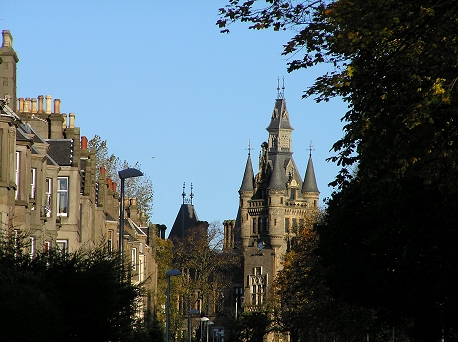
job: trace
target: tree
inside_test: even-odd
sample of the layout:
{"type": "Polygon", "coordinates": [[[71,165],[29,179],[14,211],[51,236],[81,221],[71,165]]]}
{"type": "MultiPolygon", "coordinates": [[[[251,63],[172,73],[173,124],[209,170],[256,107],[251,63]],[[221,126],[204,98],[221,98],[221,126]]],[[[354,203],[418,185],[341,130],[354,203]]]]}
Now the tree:
{"type": "Polygon", "coordinates": [[[373,341],[377,341],[374,337],[378,334],[380,329],[376,324],[376,312],[352,305],[335,298],[326,284],[325,269],[321,264],[320,257],[316,252],[319,238],[314,226],[317,217],[311,217],[291,241],[291,249],[286,253],[283,265],[283,269],[278,272],[274,284],[276,300],[281,304],[275,307],[274,314],[277,329],[282,332],[289,332],[292,341],[307,340],[321,336],[325,336],[342,341],[349,341],[362,340],[369,332],[373,341]]]}
{"type": "Polygon", "coordinates": [[[103,244],[93,249],[82,249],[73,253],[64,253],[56,248],[37,255],[33,258],[27,253],[22,234],[18,233],[13,237],[7,237],[0,240],[0,298],[1,302],[0,317],[5,328],[1,335],[4,340],[33,341],[39,340],[56,341],[129,341],[137,336],[136,304],[141,292],[141,288],[132,284],[128,281],[119,281],[123,271],[118,254],[112,254],[103,244]]]}
{"type": "Polygon", "coordinates": [[[456,204],[458,199],[457,110],[456,81],[458,77],[457,43],[458,36],[458,3],[451,0],[430,1],[392,0],[347,0],[295,2],[286,0],[266,0],[267,6],[258,8],[256,1],[232,1],[220,11],[221,17],[218,24],[223,30],[232,21],[250,21],[253,28],[296,29],[296,34],[285,44],[284,53],[298,58],[289,62],[288,71],[328,62],[334,69],[319,78],[305,92],[304,96],[317,96],[317,101],[326,101],[337,95],[349,104],[348,110],[343,117],[345,135],[332,146],[337,155],[330,159],[343,167],[333,184],[337,187],[329,202],[326,216],[317,228],[319,235],[318,253],[326,270],[327,282],[335,296],[377,310],[396,326],[403,325],[412,338],[419,341],[433,341],[442,337],[456,339],[458,298],[454,289],[458,285],[451,275],[457,272],[458,256],[453,246],[458,242],[456,204]],[[357,171],[352,174],[351,165],[357,165],[357,171]]]}
{"type": "MultiPolygon", "coordinates": [[[[166,318],[165,311],[166,299],[167,287],[167,283],[166,272],[171,269],[173,269],[173,244],[171,240],[167,240],[156,238],[156,260],[158,265],[157,294],[157,306],[158,310],[157,315],[158,321],[165,322],[166,318]]],[[[162,328],[165,332],[165,323],[162,328]]]]}
{"type": "MultiPolygon", "coordinates": [[[[109,152],[106,140],[102,140],[100,136],[96,135],[89,142],[89,147],[95,151],[96,157],[96,177],[98,178],[100,167],[103,166],[106,171],[106,176],[119,184],[120,182],[118,171],[131,167],[141,170],[141,165],[138,161],[132,166],[125,160],[123,162],[113,154],[109,154],[109,152]]],[[[136,198],[139,209],[139,212],[143,212],[149,217],[152,211],[154,193],[151,179],[145,174],[141,177],[129,178],[125,180],[125,198],[136,198]]]]}
{"type": "MultiPolygon", "coordinates": [[[[180,269],[185,273],[181,278],[184,292],[181,294],[186,298],[193,298],[196,291],[200,292],[201,304],[201,311],[204,313],[214,312],[218,305],[219,298],[220,294],[225,292],[231,288],[232,280],[232,271],[239,261],[239,256],[231,251],[222,251],[223,240],[220,223],[216,222],[212,222],[209,226],[206,222],[201,222],[195,227],[191,228],[185,238],[174,243],[174,261],[175,267],[180,269]]],[[[188,307],[193,305],[193,303],[188,303],[188,307]]]]}

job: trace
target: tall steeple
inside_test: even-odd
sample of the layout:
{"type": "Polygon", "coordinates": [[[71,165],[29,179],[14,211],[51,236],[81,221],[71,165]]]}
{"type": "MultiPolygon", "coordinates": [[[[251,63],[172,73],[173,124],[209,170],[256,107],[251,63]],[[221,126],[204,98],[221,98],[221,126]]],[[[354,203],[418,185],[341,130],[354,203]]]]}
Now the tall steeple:
{"type": "Polygon", "coordinates": [[[268,146],[268,150],[270,153],[283,152],[292,152],[291,139],[291,134],[294,129],[290,124],[288,111],[286,105],[286,100],[283,98],[277,98],[276,101],[273,112],[272,111],[271,121],[267,129],[269,133],[268,146]]]}

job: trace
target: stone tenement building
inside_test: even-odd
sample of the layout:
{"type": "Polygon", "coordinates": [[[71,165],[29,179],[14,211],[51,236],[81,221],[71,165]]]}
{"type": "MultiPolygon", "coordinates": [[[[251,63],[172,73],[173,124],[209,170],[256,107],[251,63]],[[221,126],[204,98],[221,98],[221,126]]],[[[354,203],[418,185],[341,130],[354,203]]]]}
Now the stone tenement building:
{"type": "MultiPolygon", "coordinates": [[[[119,196],[116,190],[117,184],[105,175],[105,170],[102,166],[96,178],[95,150],[88,150],[88,139],[80,134],[80,128],[75,126],[75,113],[66,114],[60,113],[60,99],[52,100],[51,96],[32,98],[16,98],[16,65],[19,60],[12,44],[13,40],[9,31],[5,30],[1,32],[3,40],[0,50],[0,228],[1,237],[16,231],[24,232],[29,237],[28,250],[32,258],[37,252],[56,247],[64,252],[73,251],[83,246],[93,246],[105,239],[110,248],[117,249],[119,245],[119,196]]],[[[124,244],[127,258],[131,265],[132,282],[139,282],[149,279],[146,286],[149,294],[145,300],[145,309],[151,312],[155,312],[157,268],[155,257],[155,234],[153,227],[147,227],[144,215],[139,214],[135,199],[127,199],[125,204],[126,212],[124,226],[126,231],[124,244]]]]}
{"type": "Polygon", "coordinates": [[[293,129],[290,122],[285,99],[280,91],[267,130],[269,134],[268,141],[261,145],[262,150],[259,159],[259,172],[254,175],[250,153],[249,152],[242,183],[239,192],[240,198],[237,219],[224,221],[225,238],[224,249],[238,249],[243,257],[243,276],[234,292],[239,299],[243,297],[243,301],[239,302],[244,310],[256,311],[262,308],[270,287],[275,276],[282,267],[283,258],[288,248],[290,238],[295,235],[305,222],[311,213],[318,210],[319,193],[315,177],[311,154],[309,158],[303,181],[293,159],[292,142],[291,136],[293,129]]]}

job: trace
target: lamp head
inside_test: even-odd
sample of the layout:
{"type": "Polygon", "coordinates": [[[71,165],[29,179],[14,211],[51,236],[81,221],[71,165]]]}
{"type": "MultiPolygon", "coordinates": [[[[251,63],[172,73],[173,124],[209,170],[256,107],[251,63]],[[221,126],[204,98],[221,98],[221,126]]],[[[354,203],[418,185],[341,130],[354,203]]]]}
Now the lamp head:
{"type": "Polygon", "coordinates": [[[143,176],[143,174],[140,170],[133,168],[128,168],[118,172],[119,177],[122,179],[130,178],[134,177],[143,176]]]}
{"type": "Polygon", "coordinates": [[[166,274],[167,277],[176,276],[183,274],[181,273],[182,272],[176,269],[174,269],[167,271],[166,274]]]}

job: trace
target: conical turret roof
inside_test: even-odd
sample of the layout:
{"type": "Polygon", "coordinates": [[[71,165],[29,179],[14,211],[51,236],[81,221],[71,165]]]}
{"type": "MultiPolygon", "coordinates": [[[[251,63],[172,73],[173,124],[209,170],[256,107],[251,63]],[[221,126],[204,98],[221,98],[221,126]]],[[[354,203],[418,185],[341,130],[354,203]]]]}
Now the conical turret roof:
{"type": "Polygon", "coordinates": [[[314,169],[312,159],[310,155],[308,162],[303,184],[302,187],[302,193],[311,192],[319,192],[317,185],[314,169]]]}
{"type": "Polygon", "coordinates": [[[274,160],[272,172],[268,188],[269,189],[284,190],[285,188],[284,172],[283,169],[280,164],[280,156],[276,155],[274,160]]]}
{"type": "Polygon", "coordinates": [[[240,188],[240,191],[253,191],[254,189],[254,176],[251,159],[250,155],[249,153],[247,160],[244,174],[242,184],[240,188]]]}

